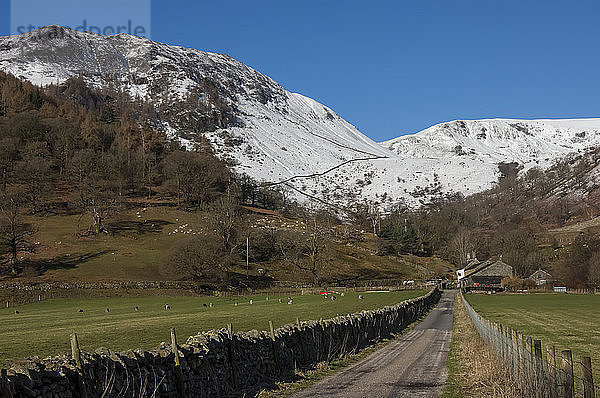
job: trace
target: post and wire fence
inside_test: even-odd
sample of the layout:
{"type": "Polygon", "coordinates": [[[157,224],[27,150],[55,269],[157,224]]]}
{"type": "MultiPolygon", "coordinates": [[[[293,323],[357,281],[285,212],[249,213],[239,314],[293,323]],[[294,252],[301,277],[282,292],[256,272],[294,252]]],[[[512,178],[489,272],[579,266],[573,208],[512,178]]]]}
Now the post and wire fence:
{"type": "Polygon", "coordinates": [[[468,313],[476,329],[485,342],[490,345],[524,396],[546,398],[600,398],[600,388],[594,384],[591,359],[588,355],[574,358],[571,350],[565,350],[557,351],[555,346],[542,347],[542,342],[523,335],[516,330],[483,318],[472,308],[461,293],[461,298],[468,313]]]}

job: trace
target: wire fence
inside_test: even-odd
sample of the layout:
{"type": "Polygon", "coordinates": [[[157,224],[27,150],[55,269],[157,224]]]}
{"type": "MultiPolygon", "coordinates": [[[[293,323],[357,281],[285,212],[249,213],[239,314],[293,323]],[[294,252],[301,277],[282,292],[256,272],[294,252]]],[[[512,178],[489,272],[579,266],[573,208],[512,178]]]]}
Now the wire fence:
{"type": "Polygon", "coordinates": [[[530,337],[524,336],[517,331],[486,319],[475,312],[461,293],[462,300],[476,329],[485,342],[491,346],[524,396],[546,398],[573,398],[577,397],[590,398],[600,398],[600,389],[594,385],[591,358],[587,355],[574,359],[571,350],[563,350],[558,352],[554,346],[547,346],[544,353],[541,340],[535,340],[530,337]]]}

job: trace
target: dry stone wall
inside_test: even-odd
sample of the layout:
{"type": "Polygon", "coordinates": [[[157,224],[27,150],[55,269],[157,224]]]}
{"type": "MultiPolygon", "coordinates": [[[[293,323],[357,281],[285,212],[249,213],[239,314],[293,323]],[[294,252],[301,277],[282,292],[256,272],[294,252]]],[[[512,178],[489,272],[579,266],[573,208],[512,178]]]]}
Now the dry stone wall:
{"type": "Polygon", "coordinates": [[[83,373],[79,374],[74,359],[67,355],[53,357],[42,360],[26,360],[14,365],[0,376],[0,397],[180,397],[222,397],[254,396],[259,390],[276,388],[276,382],[295,380],[296,369],[309,369],[321,362],[327,362],[358,351],[384,338],[388,338],[399,332],[428,312],[439,300],[441,293],[436,289],[422,297],[405,301],[396,305],[325,320],[302,322],[298,325],[286,325],[271,332],[254,331],[231,333],[225,329],[200,333],[178,347],[179,366],[175,365],[175,356],[171,344],[164,343],[152,351],[137,350],[117,353],[104,349],[81,354],[83,373]]]}

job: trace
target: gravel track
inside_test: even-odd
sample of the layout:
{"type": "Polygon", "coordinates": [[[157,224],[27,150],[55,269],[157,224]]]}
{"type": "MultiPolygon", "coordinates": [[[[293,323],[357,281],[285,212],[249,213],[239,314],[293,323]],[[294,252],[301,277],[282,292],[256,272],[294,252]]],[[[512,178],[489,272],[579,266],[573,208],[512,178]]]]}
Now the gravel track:
{"type": "Polygon", "coordinates": [[[452,332],[454,297],[456,292],[444,291],[438,304],[424,320],[407,333],[358,362],[294,395],[293,398],[318,397],[339,397],[343,398],[366,397],[440,397],[447,375],[446,360],[452,332]]]}

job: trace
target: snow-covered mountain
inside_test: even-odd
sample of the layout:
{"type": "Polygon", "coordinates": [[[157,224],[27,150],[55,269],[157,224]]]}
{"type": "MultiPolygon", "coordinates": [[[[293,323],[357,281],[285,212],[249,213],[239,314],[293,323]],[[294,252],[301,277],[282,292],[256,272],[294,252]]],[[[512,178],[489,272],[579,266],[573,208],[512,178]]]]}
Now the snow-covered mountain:
{"type": "Polygon", "coordinates": [[[493,163],[506,162],[516,162],[522,165],[538,164],[542,167],[569,152],[579,152],[600,143],[600,118],[560,120],[556,119],[535,120],[495,119],[473,120],[461,120],[438,124],[416,134],[404,136],[382,143],[382,145],[400,155],[414,157],[432,157],[441,158],[448,157],[479,158],[493,163]]]}
{"type": "Polygon", "coordinates": [[[0,38],[0,69],[38,85],[60,84],[71,77],[81,75],[87,83],[97,87],[118,87],[154,105],[160,112],[159,124],[171,138],[176,139],[191,148],[203,135],[213,145],[218,155],[232,160],[237,170],[262,181],[283,182],[300,192],[325,200],[343,202],[349,199],[374,199],[388,203],[403,199],[416,205],[434,195],[450,192],[474,193],[491,186],[498,176],[498,163],[516,161],[527,168],[536,165],[545,166],[569,153],[600,144],[600,119],[519,121],[506,120],[456,121],[434,126],[419,133],[378,144],[364,135],[329,108],[307,97],[287,91],[273,80],[228,56],[168,45],[125,34],[104,36],[51,26],[27,34],[0,38]]]}
{"type": "Polygon", "coordinates": [[[412,164],[418,159],[426,161],[426,168],[409,174],[438,175],[444,191],[453,191],[465,194],[477,192],[492,186],[500,175],[498,164],[515,162],[525,171],[533,167],[547,168],[555,162],[571,154],[583,153],[592,148],[600,146],[600,118],[588,118],[586,119],[553,119],[527,120],[505,119],[459,120],[438,124],[413,135],[405,135],[380,144],[391,150],[401,159],[400,163],[412,164]]]}

